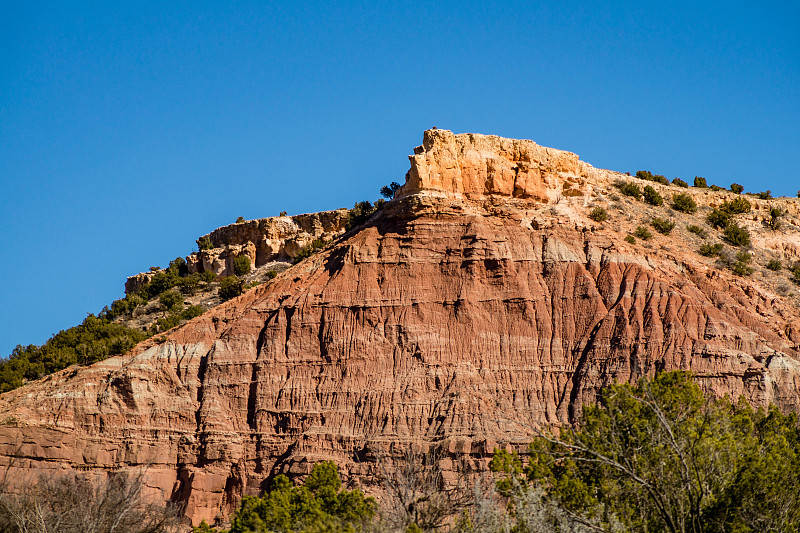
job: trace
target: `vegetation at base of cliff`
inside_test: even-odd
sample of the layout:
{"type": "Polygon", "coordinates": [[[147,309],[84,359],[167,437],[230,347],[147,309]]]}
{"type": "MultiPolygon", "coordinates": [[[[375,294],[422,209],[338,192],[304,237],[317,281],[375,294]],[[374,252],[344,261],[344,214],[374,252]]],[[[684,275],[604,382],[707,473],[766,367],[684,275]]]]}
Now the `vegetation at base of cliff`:
{"type": "MultiPolygon", "coordinates": [[[[343,490],[337,467],[333,462],[325,461],[316,464],[304,484],[294,485],[285,475],[279,475],[273,480],[271,488],[261,497],[244,496],[239,508],[232,517],[229,533],[245,533],[334,532],[361,532],[375,515],[377,507],[374,499],[366,497],[360,490],[343,490]]],[[[193,528],[193,533],[209,533],[219,531],[202,522],[200,527],[193,528]]]]}
{"type": "MultiPolygon", "coordinates": [[[[598,405],[586,405],[576,429],[566,429],[558,436],[542,433],[530,444],[530,460],[525,467],[517,454],[498,450],[490,466],[503,476],[497,487],[507,499],[512,515],[528,516],[530,511],[519,504],[530,494],[539,494],[539,504],[549,512],[551,530],[565,531],[712,532],[796,531],[800,526],[800,433],[796,414],[783,415],[777,408],[756,411],[745,402],[706,397],[687,372],[664,372],[651,381],[643,380],[637,386],[613,385],[600,392],[598,405]]],[[[523,527],[524,532],[539,530],[523,527]]]]}
{"type": "Polygon", "coordinates": [[[9,358],[0,361],[0,392],[6,392],[22,385],[24,381],[34,380],[76,364],[91,364],[111,356],[123,354],[150,336],[150,334],[115,323],[107,318],[90,314],[80,325],[62,331],[52,337],[42,346],[30,345],[26,347],[18,346],[13,350],[9,358]]]}
{"type": "Polygon", "coordinates": [[[38,480],[15,487],[15,491],[7,490],[5,484],[11,480],[3,478],[0,484],[0,533],[75,533],[79,532],[108,533],[176,533],[183,530],[180,523],[180,510],[178,506],[152,503],[141,494],[145,485],[142,475],[127,476],[117,472],[100,482],[93,482],[88,479],[67,475],[41,475],[38,480]]]}

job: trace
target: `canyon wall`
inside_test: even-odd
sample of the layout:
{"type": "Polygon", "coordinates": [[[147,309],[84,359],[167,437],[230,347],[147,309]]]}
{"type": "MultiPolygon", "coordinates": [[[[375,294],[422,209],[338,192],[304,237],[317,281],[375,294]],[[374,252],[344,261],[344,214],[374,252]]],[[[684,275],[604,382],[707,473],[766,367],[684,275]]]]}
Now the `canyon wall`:
{"type": "MultiPolygon", "coordinates": [[[[800,404],[800,315],[794,291],[779,295],[782,277],[765,272],[751,278],[738,277],[691,250],[697,237],[681,229],[648,242],[627,243],[622,237],[640,221],[636,205],[613,199],[612,181],[623,175],[591,168],[571,153],[539,147],[531,142],[431,130],[413,156],[406,184],[368,223],[271,280],[156,339],[146,341],[127,354],[84,368],[71,368],[0,396],[0,464],[19,479],[42,472],[78,471],[98,476],[115,469],[145,469],[150,493],[186,504],[186,515],[194,524],[230,513],[244,494],[257,493],[275,473],[304,474],[320,459],[338,462],[345,480],[370,490],[381,472],[376,462],[410,447],[418,451],[435,447],[443,452],[442,467],[451,478],[457,469],[485,470],[492,451],[500,445],[523,450],[537,428],[573,423],[602,387],[614,381],[633,381],[666,369],[690,369],[706,391],[794,411],[800,404]],[[606,225],[586,217],[592,205],[606,205],[611,213],[606,225]]],[[[258,239],[258,227],[249,224],[209,235],[214,244],[241,245],[258,239]]],[[[793,243],[799,230],[788,216],[786,227],[769,238],[793,243]]]]}

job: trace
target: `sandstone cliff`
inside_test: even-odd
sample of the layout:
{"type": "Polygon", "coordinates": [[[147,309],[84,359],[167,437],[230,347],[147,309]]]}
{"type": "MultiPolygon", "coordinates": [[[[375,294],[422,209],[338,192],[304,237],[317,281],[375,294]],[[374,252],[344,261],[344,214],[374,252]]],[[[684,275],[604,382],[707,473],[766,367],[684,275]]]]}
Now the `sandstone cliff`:
{"type": "MultiPolygon", "coordinates": [[[[330,240],[344,232],[348,213],[348,209],[340,209],[332,211],[288,216],[271,217],[240,222],[219,228],[197,240],[200,250],[185,257],[190,273],[201,272],[212,272],[220,278],[233,274],[233,259],[244,254],[256,268],[271,262],[289,262],[296,257],[301,249],[315,239],[330,240]],[[200,243],[208,243],[206,247],[200,243]]],[[[125,284],[125,294],[136,293],[158,271],[150,271],[137,274],[128,278],[125,284]]]]}
{"type": "MultiPolygon", "coordinates": [[[[694,251],[701,240],[685,228],[728,194],[690,190],[702,208],[696,216],[670,213],[678,223],[673,234],[631,244],[622,238],[644,219],[667,210],[616,196],[613,180],[631,178],[582,163],[574,154],[538,146],[532,142],[435,130],[426,132],[423,146],[415,149],[406,183],[394,199],[360,229],[347,233],[321,253],[160,338],[147,341],[128,354],[84,368],[69,369],[0,397],[0,460],[18,478],[37,471],[82,470],[101,475],[112,469],[145,467],[152,493],[187,503],[187,516],[195,523],[230,511],[242,494],[256,492],[277,472],[305,473],[316,460],[336,459],[348,479],[368,485],[376,474],[375,459],[410,445],[421,450],[434,444],[446,452],[445,470],[458,461],[481,470],[497,445],[524,446],[535,427],[570,423],[605,384],[673,368],[693,370],[704,388],[764,405],[773,402],[788,410],[800,407],[800,315],[796,288],[781,274],[758,268],[752,278],[740,278],[694,251]],[[593,205],[609,209],[608,223],[595,223],[586,216],[593,205]]],[[[754,266],[767,257],[800,260],[796,201],[753,199],[754,208],[741,222],[752,229],[754,266]],[[781,231],[766,231],[760,222],[777,201],[788,214],[781,231]]],[[[253,242],[244,230],[241,237],[225,237],[225,243],[253,242]]],[[[654,185],[667,195],[671,187],[654,185]]]]}

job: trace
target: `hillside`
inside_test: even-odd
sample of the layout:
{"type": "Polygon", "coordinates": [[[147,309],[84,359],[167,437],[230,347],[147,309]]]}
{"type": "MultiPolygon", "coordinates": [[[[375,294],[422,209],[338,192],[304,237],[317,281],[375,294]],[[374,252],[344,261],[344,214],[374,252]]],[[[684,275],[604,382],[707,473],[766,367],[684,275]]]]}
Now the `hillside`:
{"type": "MultiPolygon", "coordinates": [[[[500,137],[429,130],[414,153],[404,186],[363,225],[336,234],[325,248],[261,284],[172,330],[143,342],[126,354],[82,368],[73,367],[0,396],[0,460],[20,477],[33,471],[73,469],[102,474],[111,469],[147,466],[148,487],[162,498],[186,502],[186,512],[194,523],[228,513],[244,494],[257,492],[274,473],[305,474],[320,459],[336,460],[348,480],[369,487],[376,474],[375,458],[396,454],[405,447],[442,449],[451,475],[457,463],[481,471],[498,444],[523,449],[536,427],[570,424],[602,387],[614,381],[630,382],[664,369],[691,369],[705,390],[791,411],[800,407],[800,272],[791,269],[800,259],[800,201],[743,195],[728,191],[666,184],[592,167],[571,153],[500,137]],[[656,192],[638,200],[633,185],[656,192]]],[[[199,252],[193,268],[223,275],[234,257],[247,252],[257,268],[272,260],[256,223],[245,222],[239,236],[211,241],[213,253],[199,252]]]]}

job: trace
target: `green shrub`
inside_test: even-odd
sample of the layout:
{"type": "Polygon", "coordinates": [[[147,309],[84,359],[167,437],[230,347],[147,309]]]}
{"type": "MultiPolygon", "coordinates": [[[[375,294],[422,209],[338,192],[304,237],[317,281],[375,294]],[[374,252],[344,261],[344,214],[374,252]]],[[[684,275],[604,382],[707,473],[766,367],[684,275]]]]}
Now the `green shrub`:
{"type": "Polygon", "coordinates": [[[157,333],[164,332],[173,328],[179,325],[181,321],[181,317],[179,313],[177,314],[171,314],[166,317],[158,318],[155,325],[151,329],[153,333],[157,333]]]}
{"type": "Polygon", "coordinates": [[[643,180],[648,180],[648,181],[652,180],[653,176],[654,175],[650,172],[646,170],[640,170],[635,173],[636,177],[643,180]]]}
{"type": "Polygon", "coordinates": [[[640,188],[635,184],[631,182],[625,182],[621,183],[618,183],[617,186],[621,193],[627,196],[633,197],[638,200],[642,198],[642,192],[640,188]]]}
{"type": "Polygon", "coordinates": [[[681,179],[676,177],[672,180],[672,184],[678,186],[678,187],[687,188],[689,187],[688,183],[681,179]]]}
{"type": "Polygon", "coordinates": [[[720,243],[711,244],[705,243],[700,246],[698,252],[702,255],[708,257],[719,255],[723,248],[723,245],[720,243]]]}
{"type": "Polygon", "coordinates": [[[656,174],[658,175],[653,175],[651,181],[664,185],[669,185],[669,181],[665,176],[656,174]]]}
{"type": "Polygon", "coordinates": [[[251,270],[251,261],[249,256],[243,254],[236,257],[233,261],[233,266],[234,274],[238,276],[242,276],[248,274],[251,270]]]}
{"type": "Polygon", "coordinates": [[[749,232],[745,229],[732,222],[725,229],[723,233],[723,237],[726,241],[735,246],[750,246],[750,239],[749,232]]]}
{"type": "Polygon", "coordinates": [[[210,236],[204,236],[199,238],[196,242],[200,251],[211,249],[214,248],[211,241],[210,236]]]}
{"type": "Polygon", "coordinates": [[[608,217],[607,213],[605,209],[601,207],[594,207],[588,215],[590,219],[596,222],[601,222],[606,221],[608,217]]]}
{"type": "Polygon", "coordinates": [[[641,379],[635,384],[611,384],[599,391],[596,405],[585,405],[575,427],[558,433],[540,432],[528,448],[528,459],[524,465],[518,454],[502,450],[496,451],[489,468],[498,474],[498,489],[516,515],[531,514],[529,500],[516,495],[539,492],[550,507],[536,506],[539,516],[549,514],[558,518],[536,518],[544,524],[541,528],[517,527],[512,531],[578,531],[557,526],[568,521],[567,517],[580,517],[580,523],[592,525],[580,531],[675,532],[799,531],[800,527],[800,443],[796,413],[783,414],[777,407],[753,408],[746,402],[706,394],[687,372],[659,372],[651,379],[641,379]]]}
{"type": "Polygon", "coordinates": [[[325,247],[328,242],[320,238],[317,238],[312,241],[302,248],[297,254],[294,259],[294,262],[297,263],[316,253],[325,247]]]}
{"type": "Polygon", "coordinates": [[[238,216],[235,223],[240,224],[238,223],[243,223],[245,222],[245,218],[241,216],[238,216]]]}
{"type": "Polygon", "coordinates": [[[687,228],[688,231],[697,235],[702,238],[706,238],[707,234],[705,230],[704,230],[700,227],[696,225],[688,225],[687,228]]]}
{"type": "Polygon", "coordinates": [[[274,279],[278,274],[278,272],[274,270],[271,270],[267,272],[266,275],[268,279],[274,279]]]}
{"type": "Polygon", "coordinates": [[[709,189],[715,192],[726,190],[722,187],[718,186],[714,184],[712,184],[709,189]]]}
{"type": "Polygon", "coordinates": [[[663,199],[661,196],[652,186],[649,185],[644,187],[643,194],[644,199],[649,205],[659,206],[663,205],[663,199]]]}
{"type": "Polygon", "coordinates": [[[800,284],[800,262],[796,262],[790,269],[791,276],[793,281],[796,283],[800,284]]]}
{"type": "Polygon", "coordinates": [[[707,215],[706,220],[708,224],[715,228],[724,229],[729,224],[730,220],[730,216],[727,212],[715,209],[707,215]]]}
{"type": "Polygon", "coordinates": [[[736,254],[736,261],[748,264],[752,261],[752,255],[747,252],[743,251],[736,254]]]}
{"type": "Polygon", "coordinates": [[[358,532],[376,514],[377,506],[374,499],[367,497],[358,489],[350,491],[343,489],[337,466],[332,462],[326,461],[316,464],[303,485],[294,485],[285,475],[279,475],[272,481],[270,489],[261,497],[243,496],[239,507],[232,516],[230,533],[270,532],[283,533],[307,531],[324,532],[358,532]]]}
{"type": "Polygon", "coordinates": [[[737,261],[732,264],[730,268],[733,272],[735,274],[742,277],[750,276],[753,273],[754,269],[749,266],[744,262],[737,261]]]}
{"type": "Polygon", "coordinates": [[[634,232],[633,235],[638,238],[642,240],[648,240],[653,237],[652,233],[644,226],[638,226],[634,232]]]}
{"type": "Polygon", "coordinates": [[[781,270],[782,268],[782,264],[779,260],[773,259],[769,261],[768,261],[766,265],[766,268],[772,271],[776,272],[781,270]]]}
{"type": "Polygon", "coordinates": [[[774,231],[778,230],[781,225],[781,218],[784,214],[780,208],[774,207],[770,209],[770,217],[765,223],[765,225],[774,231]]]}
{"type": "Polygon", "coordinates": [[[212,271],[205,271],[201,273],[200,274],[200,280],[207,283],[213,282],[216,278],[216,274],[212,271]]]}
{"type": "Polygon", "coordinates": [[[707,188],[707,186],[706,179],[702,177],[696,176],[695,175],[694,182],[694,187],[701,188],[707,188]]]}
{"type": "Polygon", "coordinates": [[[201,275],[197,273],[194,273],[181,279],[179,286],[180,291],[185,295],[189,296],[194,295],[199,288],[200,287],[201,275]]]}
{"type": "Polygon", "coordinates": [[[737,194],[741,194],[743,192],[744,188],[743,186],[737,183],[732,183],[730,187],[731,191],[737,194]]]}
{"type": "Polygon", "coordinates": [[[766,190],[768,191],[763,191],[756,194],[756,196],[760,199],[765,200],[772,199],[771,190],[766,190]]]}
{"type": "Polygon", "coordinates": [[[393,181],[388,186],[384,186],[380,189],[380,193],[384,198],[388,199],[392,199],[397,191],[401,186],[399,183],[393,181]]]}
{"type": "Polygon", "coordinates": [[[219,286],[218,293],[220,297],[224,302],[242,294],[243,290],[243,282],[235,275],[233,276],[228,276],[222,279],[219,286]]]}
{"type": "Polygon", "coordinates": [[[675,223],[671,221],[662,218],[654,217],[651,221],[651,225],[661,234],[667,235],[674,229],[675,223]]]}
{"type": "Polygon", "coordinates": [[[697,209],[697,204],[689,194],[682,193],[673,195],[673,208],[681,212],[689,214],[695,213],[697,209]]]}
{"type": "Polygon", "coordinates": [[[161,294],[159,298],[159,301],[163,307],[167,310],[171,312],[179,312],[183,307],[183,298],[178,292],[170,290],[161,294]]]}
{"type": "Polygon", "coordinates": [[[636,242],[635,238],[631,235],[627,235],[624,240],[630,244],[635,244],[636,242]]]}
{"type": "Polygon", "coordinates": [[[190,306],[180,313],[180,318],[185,320],[189,320],[198,316],[203,315],[204,311],[203,307],[199,305],[190,306]]]}
{"type": "Polygon", "coordinates": [[[376,212],[377,208],[368,201],[362,201],[355,204],[353,208],[348,211],[348,216],[346,222],[346,229],[350,230],[363,224],[376,212]]]}
{"type": "Polygon", "coordinates": [[[74,364],[90,364],[114,355],[119,355],[128,351],[139,342],[146,339],[149,335],[137,329],[128,328],[112,322],[107,318],[90,314],[80,325],[61,331],[52,337],[42,346],[17,346],[7,359],[0,359],[0,392],[6,392],[22,385],[25,380],[33,380],[63,369],[74,364]]]}
{"type": "Polygon", "coordinates": [[[728,213],[731,215],[733,215],[750,212],[751,208],[751,204],[746,198],[742,197],[737,197],[730,201],[726,201],[720,206],[720,210],[728,213]]]}

